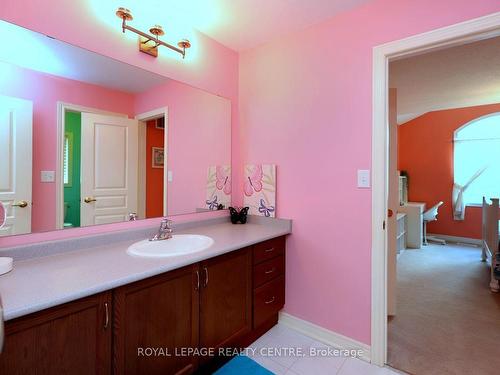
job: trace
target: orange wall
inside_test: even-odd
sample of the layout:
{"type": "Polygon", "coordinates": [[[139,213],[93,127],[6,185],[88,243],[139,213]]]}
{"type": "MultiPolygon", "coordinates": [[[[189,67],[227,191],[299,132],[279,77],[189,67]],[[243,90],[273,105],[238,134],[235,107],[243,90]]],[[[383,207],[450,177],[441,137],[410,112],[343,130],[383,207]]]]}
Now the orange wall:
{"type": "Polygon", "coordinates": [[[491,113],[500,112],[500,104],[488,105],[430,112],[398,127],[398,169],[407,171],[409,178],[409,201],[427,202],[427,208],[442,200],[444,204],[439,211],[438,220],[428,225],[428,232],[433,233],[472,238],[481,238],[481,207],[466,207],[465,221],[457,221],[453,220],[451,199],[453,183],[453,134],[456,129],[476,118],[491,113]]]}
{"type": "Polygon", "coordinates": [[[152,168],[152,147],[164,147],[164,130],[160,129],[156,129],[154,120],[147,122],[146,141],[146,218],[150,218],[163,216],[163,180],[164,168],[152,168]]]}

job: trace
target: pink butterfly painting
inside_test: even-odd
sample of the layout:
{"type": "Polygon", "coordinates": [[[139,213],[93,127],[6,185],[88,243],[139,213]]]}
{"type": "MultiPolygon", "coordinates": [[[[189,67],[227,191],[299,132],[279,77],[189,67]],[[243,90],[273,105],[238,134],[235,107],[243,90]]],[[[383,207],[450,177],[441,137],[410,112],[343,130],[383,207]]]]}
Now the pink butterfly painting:
{"type": "Polygon", "coordinates": [[[216,186],[218,190],[223,190],[226,195],[230,195],[231,193],[231,181],[230,170],[227,169],[221,166],[217,166],[216,169],[216,186]]]}
{"type": "Polygon", "coordinates": [[[262,165],[255,165],[254,169],[248,173],[244,182],[244,191],[245,195],[249,197],[253,195],[254,192],[260,192],[263,187],[262,181],[263,175],[262,165]]]}

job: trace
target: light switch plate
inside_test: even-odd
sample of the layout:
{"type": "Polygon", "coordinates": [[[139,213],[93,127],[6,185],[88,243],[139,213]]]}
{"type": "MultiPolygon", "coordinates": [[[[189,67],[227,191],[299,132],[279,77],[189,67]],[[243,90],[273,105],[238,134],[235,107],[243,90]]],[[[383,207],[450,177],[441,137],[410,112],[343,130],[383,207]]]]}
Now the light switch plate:
{"type": "Polygon", "coordinates": [[[370,170],[358,170],[357,173],[357,187],[360,188],[370,188],[370,170]]]}
{"type": "Polygon", "coordinates": [[[46,183],[55,182],[55,171],[41,171],[41,181],[42,183],[46,183]]]}

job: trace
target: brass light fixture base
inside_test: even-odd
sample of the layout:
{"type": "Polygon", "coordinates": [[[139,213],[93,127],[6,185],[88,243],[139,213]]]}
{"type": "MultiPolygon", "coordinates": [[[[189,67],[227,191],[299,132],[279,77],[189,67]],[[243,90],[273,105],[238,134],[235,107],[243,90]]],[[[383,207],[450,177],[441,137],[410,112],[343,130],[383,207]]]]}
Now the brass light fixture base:
{"type": "Polygon", "coordinates": [[[150,35],[127,24],[127,21],[134,20],[130,10],[121,6],[116,12],[116,16],[122,19],[122,32],[130,31],[138,35],[139,35],[139,50],[142,52],[150,55],[156,57],[158,56],[158,48],[160,45],[168,48],[182,55],[183,60],[185,58],[186,50],[191,47],[191,43],[186,38],[178,42],[177,47],[159,39],[159,37],[164,35],[165,33],[161,25],[155,25],[149,29],[150,35]]]}
{"type": "Polygon", "coordinates": [[[133,17],[131,12],[129,9],[122,7],[121,7],[116,11],[116,15],[121,19],[126,20],[124,21],[129,21],[133,20],[133,17]]]}
{"type": "Polygon", "coordinates": [[[151,34],[152,34],[158,37],[161,36],[162,36],[166,33],[163,30],[162,26],[158,25],[156,25],[149,29],[151,34]]]}
{"type": "Polygon", "coordinates": [[[158,57],[158,45],[155,41],[153,38],[153,40],[142,36],[139,36],[139,48],[140,52],[142,52],[154,57],[158,57]]]}
{"type": "Polygon", "coordinates": [[[184,40],[179,41],[177,45],[181,48],[186,49],[190,48],[191,47],[191,43],[186,39],[182,39],[184,40]]]}

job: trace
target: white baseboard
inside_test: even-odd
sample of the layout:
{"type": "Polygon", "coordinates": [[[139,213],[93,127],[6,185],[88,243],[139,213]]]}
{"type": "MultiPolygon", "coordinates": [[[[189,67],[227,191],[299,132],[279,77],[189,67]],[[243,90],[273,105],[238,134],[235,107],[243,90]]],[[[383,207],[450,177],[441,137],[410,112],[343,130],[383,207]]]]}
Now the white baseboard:
{"type": "Polygon", "coordinates": [[[279,316],[279,324],[282,324],[299,332],[307,336],[330,346],[336,349],[348,349],[361,350],[363,354],[359,358],[367,362],[371,362],[370,346],[347,337],[324,328],[286,313],[281,312],[279,316]]]}
{"type": "Polygon", "coordinates": [[[480,239],[476,239],[464,237],[454,236],[439,234],[434,234],[428,233],[427,236],[433,236],[444,240],[448,242],[457,243],[472,244],[470,245],[482,246],[482,240],[480,239]]]}

